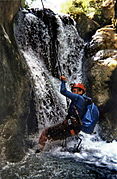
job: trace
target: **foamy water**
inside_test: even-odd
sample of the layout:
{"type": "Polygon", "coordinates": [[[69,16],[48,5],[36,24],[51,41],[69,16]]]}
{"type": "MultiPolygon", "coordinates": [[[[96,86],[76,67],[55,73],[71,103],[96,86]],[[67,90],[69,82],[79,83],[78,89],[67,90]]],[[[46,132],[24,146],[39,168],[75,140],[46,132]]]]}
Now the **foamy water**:
{"type": "MultiPolygon", "coordinates": [[[[82,140],[80,152],[73,153],[61,151],[61,148],[63,147],[60,147],[53,149],[53,154],[62,157],[72,157],[74,160],[79,161],[79,160],[86,163],[93,164],[97,166],[104,167],[106,167],[112,170],[113,169],[117,171],[117,142],[115,141],[111,141],[113,142],[107,143],[106,141],[100,140],[102,139],[98,136],[98,132],[97,134],[90,135],[82,132],[79,134],[81,134],[82,140]]],[[[74,147],[75,144],[77,144],[77,141],[71,140],[71,141],[67,143],[67,148],[72,147],[74,147]]]]}

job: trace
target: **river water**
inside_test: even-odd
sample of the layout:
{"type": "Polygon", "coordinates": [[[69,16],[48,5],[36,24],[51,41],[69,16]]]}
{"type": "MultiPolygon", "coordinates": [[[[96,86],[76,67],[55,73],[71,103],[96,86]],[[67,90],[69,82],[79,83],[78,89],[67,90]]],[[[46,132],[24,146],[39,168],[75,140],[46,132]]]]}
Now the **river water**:
{"type": "MultiPolygon", "coordinates": [[[[101,140],[97,133],[91,135],[85,134],[81,132],[80,137],[82,138],[82,142],[80,147],[80,151],[75,153],[72,153],[65,150],[65,146],[63,146],[63,143],[59,141],[55,143],[47,143],[44,151],[40,153],[35,153],[35,152],[37,148],[37,136],[30,136],[30,142],[32,141],[33,144],[27,152],[26,156],[25,157],[21,162],[17,163],[11,163],[7,162],[6,165],[2,166],[0,171],[1,173],[1,179],[55,179],[53,178],[60,179],[112,179],[116,179],[117,177],[117,151],[116,153],[117,146],[117,142],[113,141],[112,143],[105,143],[107,142],[101,140]]],[[[66,148],[73,147],[77,143],[76,139],[72,138],[68,138],[66,142],[66,148]]]]}

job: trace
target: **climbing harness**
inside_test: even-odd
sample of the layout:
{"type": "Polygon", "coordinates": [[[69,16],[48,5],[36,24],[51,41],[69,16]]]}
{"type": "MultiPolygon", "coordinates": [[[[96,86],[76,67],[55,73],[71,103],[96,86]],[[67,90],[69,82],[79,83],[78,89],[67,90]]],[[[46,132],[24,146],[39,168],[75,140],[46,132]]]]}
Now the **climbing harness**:
{"type": "Polygon", "coordinates": [[[79,152],[80,152],[80,147],[82,140],[82,138],[78,136],[76,136],[76,133],[74,129],[72,128],[75,128],[71,125],[73,125],[75,120],[79,122],[81,127],[81,120],[79,116],[79,114],[76,108],[76,106],[74,106],[75,112],[77,116],[77,119],[71,116],[68,120],[67,118],[67,122],[69,127],[68,131],[69,130],[71,137],[77,141],[77,144],[74,144],[74,146],[69,148],[68,149],[66,144],[67,144],[66,140],[68,139],[64,139],[63,142],[62,147],[63,145],[64,150],[62,151],[67,151],[72,153],[79,152]]]}
{"type": "MultiPolygon", "coordinates": [[[[77,139],[77,144],[75,144],[73,148],[69,149],[69,151],[73,153],[78,152],[80,152],[80,147],[82,140],[79,136],[75,136],[75,132],[72,128],[71,131],[70,131],[72,136],[76,137],[75,138],[76,141],[77,139]]],[[[77,109],[75,105],[74,104],[74,108],[77,118],[77,119],[80,123],[81,126],[82,122],[77,109]]],[[[72,123],[71,122],[71,124],[72,124],[72,123]]]]}

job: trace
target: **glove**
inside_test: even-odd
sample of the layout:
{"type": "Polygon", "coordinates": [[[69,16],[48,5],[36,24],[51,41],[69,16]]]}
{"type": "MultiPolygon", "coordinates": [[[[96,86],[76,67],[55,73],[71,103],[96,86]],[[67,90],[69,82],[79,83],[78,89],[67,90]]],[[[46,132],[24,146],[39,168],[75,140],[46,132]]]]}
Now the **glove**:
{"type": "Polygon", "coordinates": [[[63,81],[67,81],[67,78],[64,76],[60,76],[60,80],[63,81]]]}

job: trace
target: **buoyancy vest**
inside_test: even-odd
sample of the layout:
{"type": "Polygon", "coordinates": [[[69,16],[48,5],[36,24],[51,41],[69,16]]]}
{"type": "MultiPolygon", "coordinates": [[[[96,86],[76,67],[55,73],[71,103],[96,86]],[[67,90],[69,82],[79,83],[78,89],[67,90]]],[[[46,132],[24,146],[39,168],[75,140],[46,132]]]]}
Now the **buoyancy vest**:
{"type": "Polygon", "coordinates": [[[87,105],[87,110],[85,114],[82,119],[82,123],[81,130],[86,133],[89,134],[91,134],[94,130],[95,126],[99,119],[99,111],[97,106],[93,103],[89,105],[87,105]]]}
{"type": "MultiPolygon", "coordinates": [[[[97,106],[90,100],[92,98],[87,98],[87,96],[84,96],[85,99],[87,103],[87,107],[86,112],[82,118],[82,120],[80,117],[81,123],[81,131],[85,132],[85,133],[89,134],[93,133],[95,126],[99,119],[99,111],[97,106]]],[[[77,110],[76,108],[75,106],[75,110],[77,110]]],[[[78,113],[77,114],[78,116],[78,113]]]]}

